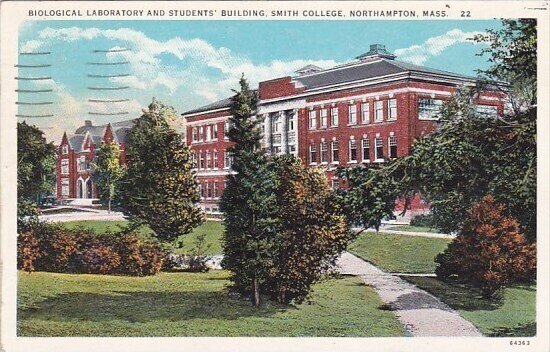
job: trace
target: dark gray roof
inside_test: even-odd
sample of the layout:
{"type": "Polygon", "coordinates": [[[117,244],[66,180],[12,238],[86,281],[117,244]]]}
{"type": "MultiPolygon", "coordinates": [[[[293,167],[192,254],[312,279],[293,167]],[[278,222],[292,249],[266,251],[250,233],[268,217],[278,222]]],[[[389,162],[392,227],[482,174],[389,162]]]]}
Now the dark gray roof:
{"type": "Polygon", "coordinates": [[[182,114],[182,115],[186,115],[196,113],[205,112],[203,111],[214,110],[224,108],[229,108],[231,105],[232,96],[224,99],[215,102],[195,109],[189,110],[183,113],[182,114]]]}
{"type": "Polygon", "coordinates": [[[338,68],[319,72],[314,74],[299,76],[294,78],[309,90],[326,86],[373,78],[405,72],[419,72],[450,76],[458,78],[469,79],[475,78],[463,75],[416,65],[398,61],[382,59],[378,61],[353,64],[349,64],[338,68]]]}
{"type": "MultiPolygon", "coordinates": [[[[75,134],[68,138],[71,148],[77,152],[81,152],[82,143],[84,140],[86,133],[89,133],[95,146],[99,146],[103,137],[107,125],[100,125],[96,126],[90,125],[85,125],[76,129],[75,134]]],[[[127,134],[136,121],[134,120],[126,120],[122,121],[111,123],[111,127],[115,136],[116,143],[125,143],[127,134]]]]}

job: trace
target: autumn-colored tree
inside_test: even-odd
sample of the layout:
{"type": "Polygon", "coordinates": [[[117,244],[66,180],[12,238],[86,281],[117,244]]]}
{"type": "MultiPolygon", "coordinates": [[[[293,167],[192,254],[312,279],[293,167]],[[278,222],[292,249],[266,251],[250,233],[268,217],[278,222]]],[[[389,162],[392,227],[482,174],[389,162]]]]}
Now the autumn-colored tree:
{"type": "Polygon", "coordinates": [[[154,100],[148,109],[136,122],[128,134],[127,146],[128,161],[125,176],[119,181],[120,189],[118,196],[123,210],[139,222],[148,224],[160,240],[169,241],[188,233],[203,222],[203,213],[198,204],[200,197],[195,173],[192,169],[191,152],[182,135],[169,126],[168,122],[175,114],[175,110],[154,100]]]}
{"type": "Polygon", "coordinates": [[[102,141],[99,149],[97,153],[95,162],[93,164],[93,178],[98,187],[100,195],[100,199],[108,204],[108,211],[110,214],[112,201],[115,196],[115,192],[118,182],[124,174],[124,169],[120,163],[120,147],[115,143],[102,141]]]}
{"type": "Polygon", "coordinates": [[[273,270],[269,270],[268,288],[272,296],[280,302],[286,304],[292,301],[299,303],[309,294],[312,284],[319,279],[322,272],[335,262],[336,258],[346,247],[348,236],[348,229],[345,219],[333,198],[326,176],[321,171],[305,167],[300,160],[290,155],[284,155],[274,159],[272,165],[277,179],[276,200],[277,211],[276,236],[269,239],[276,251],[273,270]]]}
{"type": "Polygon", "coordinates": [[[523,235],[519,231],[519,225],[516,220],[506,215],[504,204],[496,202],[492,196],[488,195],[473,205],[459,234],[442,254],[438,255],[435,260],[438,265],[436,269],[437,276],[444,280],[455,279],[460,282],[466,282],[479,287],[484,295],[488,297],[492,296],[501,288],[513,282],[530,280],[534,279],[536,271],[536,248],[534,243],[528,243],[523,235]]]}

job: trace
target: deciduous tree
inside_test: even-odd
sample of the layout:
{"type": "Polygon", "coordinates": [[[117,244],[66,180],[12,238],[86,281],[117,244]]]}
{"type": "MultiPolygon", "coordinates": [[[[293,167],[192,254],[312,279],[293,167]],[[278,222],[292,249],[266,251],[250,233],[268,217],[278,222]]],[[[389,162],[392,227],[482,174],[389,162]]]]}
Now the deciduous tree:
{"type": "Polygon", "coordinates": [[[107,203],[109,214],[111,211],[111,203],[115,196],[115,192],[118,182],[122,177],[124,173],[124,169],[120,163],[120,149],[116,143],[102,141],[99,149],[96,155],[96,159],[93,165],[93,178],[99,190],[101,200],[107,203]]]}

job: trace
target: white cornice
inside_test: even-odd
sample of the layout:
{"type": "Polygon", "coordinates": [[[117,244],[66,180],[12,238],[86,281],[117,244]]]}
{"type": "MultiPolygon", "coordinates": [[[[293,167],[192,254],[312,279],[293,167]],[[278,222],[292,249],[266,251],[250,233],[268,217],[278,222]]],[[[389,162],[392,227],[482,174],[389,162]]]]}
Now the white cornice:
{"type": "Polygon", "coordinates": [[[212,110],[208,110],[201,112],[194,113],[188,114],[182,113],[181,115],[182,117],[188,119],[186,118],[198,116],[211,113],[219,112],[227,110],[230,110],[229,106],[224,108],[220,108],[212,110]]]}

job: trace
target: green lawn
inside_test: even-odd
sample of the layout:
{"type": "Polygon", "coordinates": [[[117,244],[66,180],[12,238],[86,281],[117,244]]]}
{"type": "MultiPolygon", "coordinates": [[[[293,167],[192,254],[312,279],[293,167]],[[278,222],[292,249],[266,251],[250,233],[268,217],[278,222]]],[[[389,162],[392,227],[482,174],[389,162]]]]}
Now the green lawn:
{"type": "Polygon", "coordinates": [[[478,290],[462,285],[445,283],[434,278],[418,277],[403,277],[407,280],[438,297],[444,302],[457,311],[466,319],[473,323],[485,336],[515,336],[520,337],[536,335],[536,286],[517,286],[505,289],[500,300],[489,300],[482,297],[478,290]]]}
{"type": "Polygon", "coordinates": [[[405,225],[394,225],[396,226],[391,226],[385,227],[381,230],[387,229],[388,230],[397,231],[418,232],[438,233],[441,232],[436,229],[428,227],[417,226],[405,225]]]}
{"type": "Polygon", "coordinates": [[[384,270],[390,272],[415,273],[433,273],[435,269],[434,257],[445,249],[450,242],[448,239],[432,238],[413,236],[367,232],[362,232],[354,242],[349,245],[348,250],[352,253],[374,264],[384,270]]]}
{"type": "Polygon", "coordinates": [[[19,272],[18,309],[18,335],[23,336],[366,336],[403,336],[404,331],[392,312],[384,309],[381,301],[373,289],[364,285],[358,277],[345,277],[341,279],[331,279],[315,285],[310,303],[305,303],[296,307],[285,307],[265,300],[260,309],[253,307],[250,302],[227,292],[228,273],[224,271],[214,271],[205,274],[191,273],[162,273],[155,276],[141,278],[93,275],[79,275],[38,272],[30,274],[19,272]]]}
{"type": "MultiPolygon", "coordinates": [[[[206,234],[205,243],[206,245],[210,244],[210,247],[206,250],[205,254],[221,254],[222,250],[220,240],[223,229],[222,223],[218,221],[206,221],[205,223],[195,229],[188,235],[182,236],[181,241],[184,247],[173,250],[176,253],[189,253],[194,247],[194,241],[199,234],[206,234]]],[[[127,224],[127,221],[103,221],[88,220],[84,221],[79,221],[67,222],[61,223],[67,228],[71,229],[81,227],[93,230],[98,233],[104,233],[109,230],[113,232],[118,231],[127,224]]],[[[139,229],[140,234],[146,237],[151,237],[152,231],[148,226],[144,226],[139,229]]]]}

